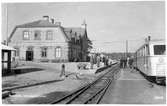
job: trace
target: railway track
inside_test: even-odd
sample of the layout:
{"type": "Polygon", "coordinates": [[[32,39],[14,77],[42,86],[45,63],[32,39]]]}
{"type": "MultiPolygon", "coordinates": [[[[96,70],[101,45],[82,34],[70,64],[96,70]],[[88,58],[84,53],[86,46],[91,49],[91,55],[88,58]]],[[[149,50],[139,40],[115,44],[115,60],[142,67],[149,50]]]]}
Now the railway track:
{"type": "Polygon", "coordinates": [[[57,100],[51,102],[50,104],[98,104],[104,95],[108,87],[109,87],[113,80],[115,80],[115,76],[117,76],[118,72],[118,66],[117,64],[113,66],[112,66],[110,70],[109,70],[104,74],[102,75],[94,81],[93,82],[86,85],[71,93],[70,94],[63,97],[57,100]]]}

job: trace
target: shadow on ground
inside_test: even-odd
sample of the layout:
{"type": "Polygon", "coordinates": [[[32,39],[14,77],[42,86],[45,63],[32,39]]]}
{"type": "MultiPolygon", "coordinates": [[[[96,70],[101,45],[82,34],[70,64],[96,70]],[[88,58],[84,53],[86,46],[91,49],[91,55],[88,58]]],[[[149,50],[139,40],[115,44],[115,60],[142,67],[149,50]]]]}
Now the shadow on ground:
{"type": "Polygon", "coordinates": [[[12,70],[11,72],[3,74],[2,77],[14,75],[23,74],[33,72],[39,71],[43,71],[45,69],[39,68],[26,68],[22,69],[12,70]]]}
{"type": "Polygon", "coordinates": [[[156,78],[151,78],[147,76],[140,71],[139,71],[142,76],[150,82],[156,84],[160,86],[166,86],[166,81],[161,81],[163,82],[159,83],[156,82],[156,78]]]}
{"type": "Polygon", "coordinates": [[[26,104],[50,104],[55,101],[69,94],[71,92],[67,92],[63,91],[65,92],[59,91],[55,92],[53,92],[43,95],[39,97],[33,98],[27,101],[26,104]]]}
{"type": "Polygon", "coordinates": [[[44,84],[53,83],[53,82],[56,83],[54,82],[64,81],[61,79],[57,80],[54,80],[42,82],[31,84],[21,86],[20,87],[18,83],[17,85],[14,80],[12,84],[11,82],[9,83],[2,84],[2,88],[9,87],[17,86],[13,89],[11,90],[22,88],[30,87],[44,84]]]}

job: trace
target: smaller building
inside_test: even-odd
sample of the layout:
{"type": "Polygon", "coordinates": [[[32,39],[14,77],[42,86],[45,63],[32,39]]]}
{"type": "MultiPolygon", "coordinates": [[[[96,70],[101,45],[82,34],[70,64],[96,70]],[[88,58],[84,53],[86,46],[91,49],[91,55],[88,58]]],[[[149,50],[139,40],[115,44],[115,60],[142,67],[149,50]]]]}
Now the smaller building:
{"type": "Polygon", "coordinates": [[[2,50],[1,54],[2,52],[2,74],[6,73],[11,72],[11,65],[14,60],[15,62],[14,55],[16,50],[14,48],[1,44],[2,50]]]}

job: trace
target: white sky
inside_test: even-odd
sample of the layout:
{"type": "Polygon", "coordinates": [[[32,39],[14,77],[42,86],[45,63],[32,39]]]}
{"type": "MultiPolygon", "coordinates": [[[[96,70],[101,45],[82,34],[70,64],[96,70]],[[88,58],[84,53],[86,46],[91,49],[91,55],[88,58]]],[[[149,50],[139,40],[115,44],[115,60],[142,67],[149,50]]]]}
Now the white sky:
{"type": "Polygon", "coordinates": [[[80,27],[85,18],[87,25],[88,36],[93,42],[93,46],[99,50],[97,51],[116,52],[121,52],[125,51],[125,41],[129,39],[129,51],[135,51],[143,42],[145,37],[149,35],[153,38],[164,39],[165,37],[165,2],[161,1],[151,1],[145,2],[147,1],[131,2],[133,1],[129,2],[82,2],[56,3],[11,3],[7,5],[5,4],[2,5],[2,39],[5,39],[8,33],[8,37],[16,25],[22,24],[33,21],[41,19],[43,15],[48,15],[51,17],[56,19],[56,21],[60,21],[64,27],[80,27]],[[8,20],[8,31],[7,27],[6,20],[8,20]],[[6,14],[8,12],[8,18],[6,14]],[[6,8],[8,6],[8,11],[6,8]]]}

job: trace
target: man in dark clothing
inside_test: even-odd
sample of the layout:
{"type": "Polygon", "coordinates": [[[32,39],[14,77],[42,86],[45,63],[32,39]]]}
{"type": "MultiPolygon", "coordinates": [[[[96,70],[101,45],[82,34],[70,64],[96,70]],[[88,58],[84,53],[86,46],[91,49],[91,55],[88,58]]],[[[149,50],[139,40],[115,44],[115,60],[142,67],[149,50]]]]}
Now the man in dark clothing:
{"type": "Polygon", "coordinates": [[[120,61],[120,68],[123,68],[123,58],[121,58],[120,61]]]}
{"type": "Polygon", "coordinates": [[[132,68],[133,60],[131,57],[129,60],[129,66],[132,70],[133,66],[132,68]]]}
{"type": "Polygon", "coordinates": [[[93,61],[94,63],[93,59],[93,55],[91,55],[90,58],[91,69],[93,69],[93,63],[94,65],[93,61]]]}
{"type": "Polygon", "coordinates": [[[107,67],[108,65],[108,58],[106,58],[105,63],[107,67]]]}
{"type": "Polygon", "coordinates": [[[128,59],[124,58],[124,68],[128,67],[127,66],[127,60],[128,59]]]}

